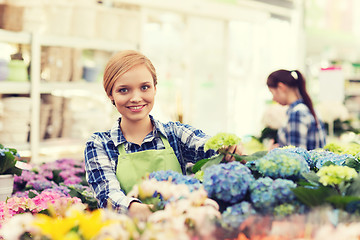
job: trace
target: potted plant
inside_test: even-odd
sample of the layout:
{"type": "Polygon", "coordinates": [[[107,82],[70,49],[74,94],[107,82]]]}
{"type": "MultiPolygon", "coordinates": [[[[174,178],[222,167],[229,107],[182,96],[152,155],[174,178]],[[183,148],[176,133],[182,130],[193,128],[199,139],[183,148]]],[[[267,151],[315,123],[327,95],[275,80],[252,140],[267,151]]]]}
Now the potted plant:
{"type": "Polygon", "coordinates": [[[5,201],[7,197],[11,196],[13,189],[14,178],[14,174],[20,176],[22,172],[22,170],[16,166],[16,163],[19,157],[16,149],[11,148],[7,148],[0,144],[0,201],[5,201]]]}

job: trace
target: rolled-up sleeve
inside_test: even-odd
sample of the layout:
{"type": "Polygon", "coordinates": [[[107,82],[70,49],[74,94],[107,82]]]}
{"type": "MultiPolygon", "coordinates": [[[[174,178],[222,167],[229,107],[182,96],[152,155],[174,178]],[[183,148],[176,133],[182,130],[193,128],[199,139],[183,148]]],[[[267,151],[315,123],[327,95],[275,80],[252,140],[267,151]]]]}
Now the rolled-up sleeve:
{"type": "Polygon", "coordinates": [[[204,132],[189,125],[176,122],[175,125],[175,134],[181,144],[181,149],[182,155],[186,162],[191,162],[193,163],[199,160],[210,157],[216,154],[216,151],[212,150],[205,151],[204,146],[207,141],[211,136],[205,134],[204,132]]]}

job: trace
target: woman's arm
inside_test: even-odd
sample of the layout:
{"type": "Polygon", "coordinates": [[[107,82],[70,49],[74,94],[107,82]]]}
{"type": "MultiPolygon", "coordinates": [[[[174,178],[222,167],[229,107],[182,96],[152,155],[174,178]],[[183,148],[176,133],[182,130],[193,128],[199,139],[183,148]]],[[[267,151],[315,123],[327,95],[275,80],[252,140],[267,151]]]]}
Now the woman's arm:
{"type": "Polygon", "coordinates": [[[109,201],[113,208],[125,213],[132,201],[140,201],[135,198],[127,197],[121,189],[119,182],[116,176],[116,165],[118,153],[116,148],[112,142],[106,142],[99,134],[94,134],[86,144],[85,151],[85,162],[86,178],[98,202],[98,206],[102,208],[106,208],[109,201]]]}
{"type": "Polygon", "coordinates": [[[204,151],[204,146],[206,142],[211,136],[207,135],[202,131],[191,126],[186,124],[182,124],[178,122],[174,122],[174,133],[177,139],[180,144],[180,148],[181,154],[184,159],[186,163],[190,162],[194,163],[199,160],[210,157],[216,154],[216,151],[212,150],[204,151]]]}
{"type": "Polygon", "coordinates": [[[289,120],[287,126],[286,141],[287,145],[290,145],[307,149],[307,137],[309,128],[311,121],[310,116],[303,113],[299,111],[295,111],[297,112],[292,112],[289,116],[289,120]]]}

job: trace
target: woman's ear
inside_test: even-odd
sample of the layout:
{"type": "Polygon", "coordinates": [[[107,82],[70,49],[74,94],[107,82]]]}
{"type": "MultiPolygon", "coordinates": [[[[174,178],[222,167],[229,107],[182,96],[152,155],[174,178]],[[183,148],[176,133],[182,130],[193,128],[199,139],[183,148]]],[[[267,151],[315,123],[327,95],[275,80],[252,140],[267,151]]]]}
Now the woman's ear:
{"type": "Polygon", "coordinates": [[[116,106],[115,103],[114,99],[112,95],[110,95],[108,96],[114,106],[116,106]]]}
{"type": "Polygon", "coordinates": [[[288,89],[288,86],[285,84],[281,82],[278,82],[277,88],[283,91],[288,89]]]}

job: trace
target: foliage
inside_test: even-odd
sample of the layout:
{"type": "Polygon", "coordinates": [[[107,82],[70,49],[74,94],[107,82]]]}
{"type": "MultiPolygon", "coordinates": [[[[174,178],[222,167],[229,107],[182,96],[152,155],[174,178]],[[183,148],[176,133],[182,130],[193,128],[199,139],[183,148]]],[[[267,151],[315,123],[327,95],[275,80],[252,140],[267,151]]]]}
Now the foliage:
{"type": "MultiPolygon", "coordinates": [[[[235,156],[237,161],[224,163],[222,153],[209,160],[201,160],[201,165],[194,165],[195,174],[185,175],[172,171],[160,171],[151,173],[127,195],[139,199],[144,203],[153,204],[153,212],[147,220],[132,219],[130,215],[116,213],[111,209],[96,209],[96,200],[92,197],[88,186],[83,185],[84,171],[82,163],[64,160],[44,166],[36,166],[30,171],[23,171],[22,175],[16,178],[16,186],[20,189],[19,196],[13,195],[13,201],[19,206],[18,213],[22,212],[28,223],[35,222],[37,227],[35,232],[29,228],[21,229],[23,236],[27,235],[44,239],[191,239],[216,239],[218,227],[222,228],[221,233],[237,233],[240,239],[252,239],[250,228],[263,237],[271,231],[262,233],[261,230],[271,225],[273,219],[286,219],[312,212],[321,207],[327,206],[332,214],[341,212],[350,213],[356,216],[360,213],[360,178],[358,173],[360,165],[356,148],[339,147],[335,145],[328,145],[326,149],[307,150],[292,146],[274,149],[270,151],[261,151],[245,156],[235,156]],[[51,201],[55,198],[73,199],[86,204],[88,212],[82,210],[60,211],[66,207],[53,209],[50,205],[42,205],[44,201],[29,205],[38,198],[51,201]],[[21,204],[29,204],[24,213],[21,204]],[[26,215],[26,210],[37,214],[30,216],[26,215]],[[21,198],[22,203],[14,198],[21,198]],[[40,211],[49,215],[39,214],[40,211]]],[[[221,141],[232,144],[235,138],[223,136],[221,141]]],[[[334,215],[331,220],[336,226],[339,216],[334,215]]],[[[302,235],[293,235],[292,239],[300,238],[302,235]]],[[[18,218],[16,213],[9,221],[18,218]]],[[[213,142],[213,146],[220,146],[220,144],[213,142]]],[[[275,225],[280,229],[278,220],[275,225]]]]}
{"type": "Polygon", "coordinates": [[[264,144],[257,138],[253,136],[248,136],[250,137],[245,138],[242,142],[243,147],[246,154],[252,154],[261,151],[267,151],[267,150],[264,144]]]}
{"type": "Polygon", "coordinates": [[[0,175],[10,174],[21,175],[22,170],[16,166],[16,163],[18,158],[18,154],[16,149],[11,148],[7,148],[0,144],[0,175]]]}
{"type": "Polygon", "coordinates": [[[345,166],[328,165],[321,168],[317,173],[313,172],[303,175],[306,181],[299,184],[300,185],[292,190],[299,200],[308,206],[311,207],[319,206],[328,204],[340,209],[347,211],[347,210],[360,212],[359,204],[360,202],[360,179],[358,173],[352,168],[345,166]]]}
{"type": "Polygon", "coordinates": [[[355,156],[360,152],[360,144],[356,143],[351,143],[343,144],[332,142],[327,144],[324,147],[324,149],[332,152],[338,154],[346,154],[350,155],[355,156]]]}
{"type": "Polygon", "coordinates": [[[279,130],[275,129],[269,127],[265,127],[261,132],[259,139],[260,142],[264,142],[265,139],[273,139],[276,144],[277,138],[277,133],[278,131],[279,130]]]}
{"type": "Polygon", "coordinates": [[[234,134],[226,133],[219,133],[212,137],[205,143],[204,150],[208,150],[211,149],[215,150],[220,154],[212,156],[211,158],[203,159],[194,164],[192,168],[192,172],[195,173],[198,171],[203,170],[208,167],[219,164],[219,163],[223,162],[224,157],[228,154],[233,155],[237,162],[238,161],[242,161],[241,157],[240,155],[228,152],[228,148],[231,146],[240,144],[242,139],[238,137],[234,134]]]}
{"type": "Polygon", "coordinates": [[[23,197],[27,197],[41,193],[44,191],[50,191],[65,197],[76,197],[81,199],[82,203],[87,204],[88,208],[92,210],[97,208],[97,202],[92,193],[86,181],[84,181],[85,175],[84,161],[63,158],[65,159],[59,159],[55,161],[41,164],[32,164],[30,170],[23,170],[21,175],[14,177],[14,196],[23,197]]]}

